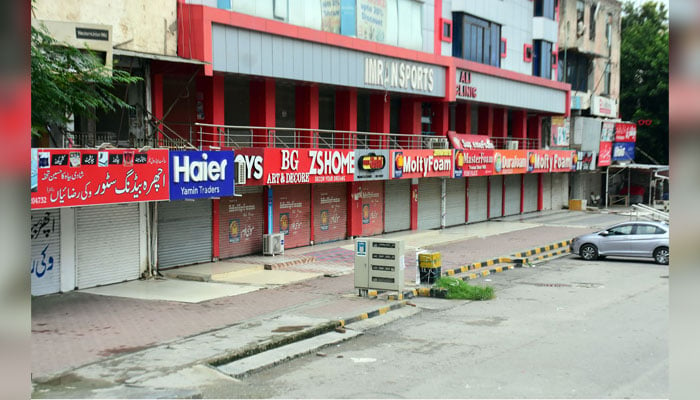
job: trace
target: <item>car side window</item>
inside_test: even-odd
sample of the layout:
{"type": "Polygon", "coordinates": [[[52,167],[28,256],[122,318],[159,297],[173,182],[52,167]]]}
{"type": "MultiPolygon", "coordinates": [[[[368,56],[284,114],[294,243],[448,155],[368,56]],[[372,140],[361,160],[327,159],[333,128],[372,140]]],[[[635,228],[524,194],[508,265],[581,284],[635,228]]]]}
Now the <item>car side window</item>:
{"type": "Polygon", "coordinates": [[[657,227],[651,225],[639,224],[636,228],[636,234],[639,235],[645,235],[656,234],[660,232],[657,232],[657,227]]]}
{"type": "Polygon", "coordinates": [[[609,233],[615,235],[628,235],[632,234],[633,225],[623,225],[625,226],[620,226],[613,228],[609,230],[609,233]]]}
{"type": "Polygon", "coordinates": [[[655,233],[656,234],[663,234],[667,232],[661,228],[657,227],[656,226],[654,234],[655,233]]]}

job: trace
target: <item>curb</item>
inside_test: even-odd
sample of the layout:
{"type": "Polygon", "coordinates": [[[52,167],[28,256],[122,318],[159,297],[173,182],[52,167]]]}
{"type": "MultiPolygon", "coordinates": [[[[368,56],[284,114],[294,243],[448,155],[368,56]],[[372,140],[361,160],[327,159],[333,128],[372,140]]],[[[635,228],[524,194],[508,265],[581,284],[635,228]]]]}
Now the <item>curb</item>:
{"type": "Polygon", "coordinates": [[[567,240],[565,241],[559,242],[541,247],[526,251],[513,254],[513,257],[527,257],[543,253],[560,248],[567,247],[571,244],[571,240],[567,240]]]}
{"type": "Polygon", "coordinates": [[[456,274],[467,272],[471,270],[479,269],[487,266],[491,266],[496,264],[514,262],[510,257],[500,257],[489,260],[480,262],[473,263],[453,269],[449,270],[443,271],[442,276],[452,276],[456,274]]]}
{"type": "Polygon", "coordinates": [[[315,256],[301,256],[294,260],[270,264],[268,263],[264,264],[264,270],[277,270],[296,265],[302,265],[316,262],[317,260],[315,256]]]}

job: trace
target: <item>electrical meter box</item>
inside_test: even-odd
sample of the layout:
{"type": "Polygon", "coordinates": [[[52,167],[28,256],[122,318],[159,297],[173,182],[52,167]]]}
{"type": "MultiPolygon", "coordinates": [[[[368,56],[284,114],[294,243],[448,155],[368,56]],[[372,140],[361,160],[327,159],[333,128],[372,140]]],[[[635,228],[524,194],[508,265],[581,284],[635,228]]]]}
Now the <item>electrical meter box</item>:
{"type": "Polygon", "coordinates": [[[403,240],[398,240],[358,238],[355,243],[355,287],[361,289],[371,289],[390,290],[402,292],[404,288],[404,273],[405,269],[404,252],[405,246],[403,240]]]}

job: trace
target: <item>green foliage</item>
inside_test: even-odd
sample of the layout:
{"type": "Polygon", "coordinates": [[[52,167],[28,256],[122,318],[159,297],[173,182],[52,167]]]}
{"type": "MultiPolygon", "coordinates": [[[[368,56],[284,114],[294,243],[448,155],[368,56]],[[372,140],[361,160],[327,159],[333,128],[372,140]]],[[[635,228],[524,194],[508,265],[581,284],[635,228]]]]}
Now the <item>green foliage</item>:
{"type": "Polygon", "coordinates": [[[120,70],[112,70],[104,66],[93,52],[78,49],[69,45],[57,42],[43,27],[31,26],[31,80],[32,102],[31,118],[33,135],[37,135],[40,130],[51,124],[62,125],[67,122],[67,115],[71,113],[94,119],[96,110],[110,111],[120,108],[129,108],[130,106],[111,92],[115,84],[128,84],[136,82],[141,78],[131,76],[128,72],[120,70]]]}
{"type": "MultiPolygon", "coordinates": [[[[621,24],[621,86],[620,107],[621,119],[636,122],[641,119],[653,121],[651,126],[637,126],[637,146],[649,154],[661,164],[668,164],[668,153],[669,121],[668,112],[669,102],[668,98],[669,92],[669,41],[668,14],[664,5],[653,1],[648,1],[637,7],[630,1],[626,1],[623,6],[623,14],[621,24]]],[[[637,160],[644,156],[637,154],[637,160]]]]}
{"type": "Polygon", "coordinates": [[[440,277],[435,283],[434,287],[447,289],[447,293],[446,298],[451,299],[485,300],[489,300],[495,297],[493,288],[489,286],[482,287],[480,286],[472,286],[459,279],[445,276],[446,277],[440,277]]]}

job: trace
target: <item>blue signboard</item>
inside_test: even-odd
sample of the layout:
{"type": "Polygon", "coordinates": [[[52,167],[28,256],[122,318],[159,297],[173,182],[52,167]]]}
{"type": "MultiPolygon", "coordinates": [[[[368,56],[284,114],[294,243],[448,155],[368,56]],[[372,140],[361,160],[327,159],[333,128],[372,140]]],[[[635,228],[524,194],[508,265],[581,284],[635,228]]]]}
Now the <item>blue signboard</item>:
{"type": "Polygon", "coordinates": [[[221,197],[234,195],[234,151],[170,151],[169,161],[170,185],[170,200],[176,200],[221,197]]]}
{"type": "Polygon", "coordinates": [[[614,161],[630,161],[634,160],[635,152],[635,142],[615,142],[613,146],[611,159],[614,161]]]}

